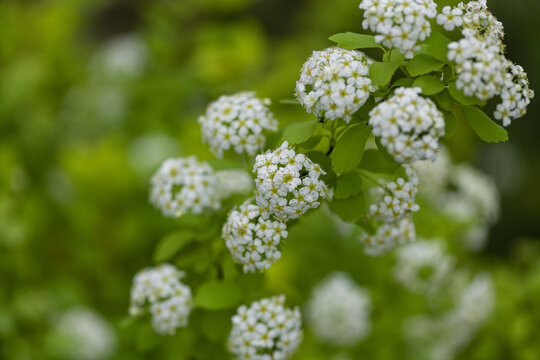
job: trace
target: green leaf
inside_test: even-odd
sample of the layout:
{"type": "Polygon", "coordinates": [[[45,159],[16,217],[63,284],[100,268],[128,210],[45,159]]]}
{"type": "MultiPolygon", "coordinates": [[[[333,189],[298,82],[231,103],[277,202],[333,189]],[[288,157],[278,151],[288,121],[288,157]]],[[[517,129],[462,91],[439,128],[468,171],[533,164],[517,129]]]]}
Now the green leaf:
{"type": "Polygon", "coordinates": [[[356,195],[345,199],[338,199],[334,198],[331,204],[331,208],[333,212],[345,221],[350,222],[355,222],[361,219],[364,214],[366,209],[366,205],[364,196],[362,192],[361,192],[356,195]]]}
{"type": "Polygon", "coordinates": [[[448,48],[448,44],[452,41],[436,29],[432,29],[432,33],[430,37],[426,39],[425,43],[427,44],[427,51],[431,56],[440,61],[444,63],[449,63],[447,58],[448,48]]]}
{"type": "Polygon", "coordinates": [[[448,89],[451,96],[457,101],[463,105],[471,106],[474,105],[483,105],[484,103],[483,101],[475,97],[466,96],[461,90],[457,89],[455,81],[451,81],[453,82],[449,83],[448,89]]]}
{"type": "Polygon", "coordinates": [[[370,172],[391,174],[395,172],[399,165],[392,159],[390,160],[382,154],[379,150],[375,149],[367,149],[365,151],[360,164],[360,168],[370,171],[370,172]]]}
{"type": "Polygon", "coordinates": [[[455,102],[455,101],[448,91],[448,89],[445,89],[445,90],[438,94],[437,97],[438,103],[440,107],[444,110],[449,111],[451,110],[455,102]]]}
{"type": "Polygon", "coordinates": [[[192,232],[184,231],[178,231],[167,235],[161,239],[156,248],[154,252],[153,259],[154,263],[159,263],[167,261],[172,258],[175,254],[188,244],[193,241],[195,237],[192,232]]]}
{"type": "Polygon", "coordinates": [[[293,98],[286,98],[288,99],[283,99],[279,100],[280,105],[281,104],[292,105],[300,105],[300,103],[297,99],[293,98]]]}
{"type": "Polygon", "coordinates": [[[358,166],[362,158],[364,150],[365,144],[371,133],[371,129],[368,125],[355,125],[347,130],[338,140],[330,156],[335,173],[340,173],[348,171],[358,166]]]}
{"type": "Polygon", "coordinates": [[[397,80],[391,85],[391,88],[400,87],[411,87],[413,83],[413,79],[409,78],[401,78],[397,80]]]}
{"type": "Polygon", "coordinates": [[[418,54],[405,65],[406,69],[410,76],[414,77],[427,74],[431,72],[441,70],[444,65],[444,63],[427,54],[418,54]]]}
{"type": "Polygon", "coordinates": [[[448,137],[452,135],[456,128],[457,122],[456,118],[452,112],[444,111],[443,114],[444,114],[445,126],[445,137],[448,137]]]}
{"type": "Polygon", "coordinates": [[[400,63],[404,61],[405,60],[405,56],[399,51],[397,49],[393,49],[390,53],[390,55],[388,61],[389,62],[396,62],[400,63]]]}
{"type": "Polygon", "coordinates": [[[202,284],[197,290],[193,300],[195,306],[209,310],[221,310],[236,307],[240,302],[242,298],[242,293],[240,288],[235,283],[229,282],[223,282],[212,280],[202,284]]]}
{"type": "Polygon", "coordinates": [[[390,81],[395,72],[401,63],[398,62],[375,62],[370,66],[369,73],[370,78],[374,86],[383,87],[387,85],[390,81]]]}
{"type": "Polygon", "coordinates": [[[426,75],[418,78],[413,82],[413,87],[420,87],[422,90],[422,94],[427,95],[434,95],[444,90],[445,86],[440,79],[435,76],[430,75],[426,75]]]}
{"type": "Polygon", "coordinates": [[[362,191],[362,180],[361,176],[357,173],[347,173],[343,174],[338,178],[336,188],[334,194],[334,199],[345,199],[350,197],[356,195],[362,191]]]}
{"type": "Polygon", "coordinates": [[[508,140],[508,133],[504,128],[496,123],[486,114],[479,108],[471,106],[464,106],[462,109],[465,118],[476,133],[483,141],[490,142],[504,142],[508,140]]]}
{"type": "Polygon", "coordinates": [[[328,39],[338,44],[336,45],[342,48],[350,50],[356,49],[375,48],[383,48],[380,44],[376,43],[374,36],[349,32],[344,33],[339,33],[333,35],[328,39]]]}
{"type": "Polygon", "coordinates": [[[381,154],[388,162],[392,163],[396,163],[395,159],[394,158],[387,150],[382,144],[379,137],[377,137],[376,136],[375,141],[377,148],[381,154]]]}
{"type": "Polygon", "coordinates": [[[308,140],[312,136],[315,131],[317,127],[318,123],[317,121],[304,121],[300,122],[296,122],[289,125],[285,130],[282,139],[284,141],[288,141],[290,145],[294,145],[302,143],[308,140]]]}
{"type": "Polygon", "coordinates": [[[309,150],[314,148],[320,143],[322,139],[322,135],[317,135],[313,136],[308,140],[307,141],[302,143],[301,146],[305,149],[309,150]]]}

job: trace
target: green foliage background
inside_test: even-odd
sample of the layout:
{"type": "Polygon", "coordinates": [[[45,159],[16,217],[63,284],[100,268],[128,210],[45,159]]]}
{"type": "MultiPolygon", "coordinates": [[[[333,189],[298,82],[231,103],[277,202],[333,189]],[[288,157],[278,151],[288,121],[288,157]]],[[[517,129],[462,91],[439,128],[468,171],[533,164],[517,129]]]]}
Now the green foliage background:
{"type": "MultiPolygon", "coordinates": [[[[299,107],[278,103],[278,99],[291,98],[301,65],[314,49],[320,50],[333,44],[326,39],[335,32],[362,31],[358,1],[338,0],[160,0],[116,1],[94,0],[10,1],[0,3],[0,359],[36,359],[53,358],[45,340],[51,313],[76,304],[85,304],[96,309],[117,327],[120,343],[116,359],[181,359],[194,347],[202,360],[227,358],[219,341],[228,331],[230,312],[217,310],[213,316],[195,310],[189,323],[194,325],[171,338],[160,338],[143,326],[125,325],[132,275],[152,263],[152,254],[160,238],[178,228],[176,221],[165,219],[147,203],[149,177],[165,157],[195,154],[202,160],[213,157],[201,142],[197,118],[208,102],[222,94],[252,89],[274,100],[272,109],[281,124],[311,118],[299,107]],[[148,45],[149,61],[143,74],[133,80],[92,71],[92,57],[108,40],[123,34],[136,34],[148,45]],[[117,112],[102,97],[110,90],[126,98],[126,110],[117,112]],[[195,338],[195,331],[207,336],[195,338]]],[[[497,286],[497,305],[489,323],[460,357],[464,359],[537,359],[540,355],[540,214],[539,109],[534,99],[527,116],[511,124],[509,144],[482,144],[469,127],[458,123],[456,132],[446,143],[456,160],[472,162],[497,179],[502,195],[502,220],[492,230],[487,249],[472,256],[465,255],[459,260],[473,268],[490,270],[497,286]]],[[[426,307],[421,298],[405,297],[391,279],[392,258],[358,258],[350,254],[361,253],[361,244],[335,238],[333,227],[320,212],[313,213],[292,231],[282,258],[266,276],[255,275],[242,278],[241,287],[259,286],[261,294],[285,293],[291,305],[304,303],[312,286],[333,270],[351,271],[359,284],[370,288],[375,306],[373,333],[354,352],[369,359],[393,359],[404,352],[400,327],[404,316],[426,307]],[[409,299],[396,304],[393,298],[409,299]]],[[[532,89],[538,88],[540,55],[538,43],[540,3],[536,0],[488,1],[491,10],[505,25],[509,57],[527,69],[532,89]]],[[[334,350],[320,345],[308,333],[297,359],[327,359],[334,350]]]]}

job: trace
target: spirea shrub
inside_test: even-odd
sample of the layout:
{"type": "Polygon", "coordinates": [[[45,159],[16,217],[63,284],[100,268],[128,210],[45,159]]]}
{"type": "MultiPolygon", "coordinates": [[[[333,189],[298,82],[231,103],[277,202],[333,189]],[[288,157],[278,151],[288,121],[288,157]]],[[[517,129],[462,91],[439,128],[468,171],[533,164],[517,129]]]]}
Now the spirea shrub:
{"type": "MultiPolygon", "coordinates": [[[[439,223],[442,236],[464,242],[466,250],[480,248],[498,215],[498,194],[495,186],[467,164],[453,164],[449,149],[440,147],[460,124],[460,136],[468,132],[487,142],[507,142],[509,132],[489,117],[483,109],[495,109],[494,117],[506,126],[524,114],[533,96],[524,70],[506,58],[502,24],[488,11],[484,0],[439,9],[433,0],[364,0],[359,3],[364,16],[362,25],[371,34],[341,33],[330,37],[336,46],[314,51],[302,66],[294,90],[295,98],[279,102],[308,112],[308,119],[281,125],[271,112],[270,101],[258,99],[252,91],[217,98],[199,119],[203,141],[217,158],[202,163],[193,156],[166,160],[151,179],[150,202],[178,227],[158,243],[152,259],[157,264],[169,261],[187,271],[186,284],[179,281],[184,274],[169,264],[143,270],[134,279],[130,312],[134,315],[149,313],[156,333],[173,334],[178,328],[187,326],[192,307],[196,309],[189,331],[217,342],[227,342],[234,359],[291,359],[302,340],[300,308],[286,309],[284,296],[263,298],[281,288],[291,290],[295,304],[302,299],[292,280],[279,280],[295,267],[285,260],[288,242],[311,242],[310,234],[300,240],[297,230],[309,216],[327,216],[348,231],[334,231],[326,240],[340,256],[354,256],[356,263],[375,263],[384,259],[364,257],[391,256],[395,248],[396,264],[393,272],[401,290],[428,297],[434,315],[421,315],[410,321],[406,338],[419,345],[425,335],[438,334],[432,358],[453,353],[466,344],[489,314],[494,295],[489,276],[482,277],[466,286],[454,257],[436,240],[416,241],[416,235],[434,237],[439,223]],[[265,287],[261,273],[269,272],[271,286],[265,287]],[[232,326],[228,340],[222,335],[232,326]],[[351,240],[346,247],[338,242],[351,240]]],[[[331,277],[315,287],[305,309],[313,335],[320,340],[346,349],[365,338],[370,329],[369,311],[379,305],[370,302],[367,291],[344,274],[331,277]]],[[[316,256],[318,249],[314,248],[300,256],[316,256]]],[[[391,274],[385,280],[378,272],[372,278],[390,282],[391,274]]]]}

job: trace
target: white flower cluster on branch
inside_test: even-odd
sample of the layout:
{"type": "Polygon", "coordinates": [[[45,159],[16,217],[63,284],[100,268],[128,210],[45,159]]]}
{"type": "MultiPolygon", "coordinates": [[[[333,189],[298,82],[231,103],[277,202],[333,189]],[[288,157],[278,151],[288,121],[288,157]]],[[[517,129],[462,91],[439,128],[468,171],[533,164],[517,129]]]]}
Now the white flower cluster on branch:
{"type": "Polygon", "coordinates": [[[131,293],[131,305],[129,311],[131,315],[136,316],[141,315],[149,311],[152,315],[152,324],[157,333],[171,335],[175,333],[177,328],[183,327],[187,326],[189,317],[192,307],[192,298],[191,289],[179,280],[186,274],[170,264],[163,264],[152,268],[147,268],[137,273],[134,278],[131,293]]]}
{"type": "Polygon", "coordinates": [[[406,216],[396,222],[385,223],[378,227],[375,234],[371,235],[367,233],[362,234],[359,238],[360,242],[363,243],[365,253],[370,256],[380,256],[392,250],[396,247],[403,244],[414,241],[416,236],[414,224],[409,216],[406,216]]]}
{"type": "Polygon", "coordinates": [[[377,204],[371,204],[369,208],[371,215],[377,220],[385,222],[390,222],[398,220],[406,215],[419,210],[419,206],[415,202],[415,198],[419,188],[418,183],[418,178],[413,169],[409,166],[405,166],[405,170],[407,175],[407,179],[401,177],[394,181],[383,183],[378,189],[382,200],[377,204]]]}
{"type": "Polygon", "coordinates": [[[314,334],[322,341],[341,347],[347,347],[354,346],[366,337],[371,328],[369,316],[371,305],[368,291],[357,285],[347,273],[333,273],[326,278],[313,289],[313,294],[307,305],[306,314],[309,325],[314,334]]]}
{"type": "Polygon", "coordinates": [[[319,177],[325,173],[319,165],[313,162],[303,154],[298,154],[285,142],[277,149],[257,156],[255,160],[254,171],[256,175],[256,202],[262,210],[269,213],[278,220],[285,221],[296,219],[310,209],[317,208],[320,204],[319,200],[327,197],[327,186],[319,177]]]}
{"type": "Polygon", "coordinates": [[[439,146],[439,138],[443,136],[445,123],[443,115],[432,100],[420,96],[421,88],[400,88],[395,89],[395,94],[387,100],[378,104],[370,113],[369,123],[375,136],[380,137],[381,143],[394,158],[397,162],[404,163],[428,159],[434,161],[437,157],[439,146]]]}
{"type": "Polygon", "coordinates": [[[268,269],[275,261],[281,257],[281,253],[278,248],[282,239],[286,238],[288,234],[286,224],[279,221],[273,221],[269,219],[269,214],[262,212],[260,208],[254,204],[253,199],[249,199],[238,208],[233,209],[229,214],[226,222],[223,228],[222,235],[230,252],[237,263],[243,264],[244,272],[251,272],[268,269]]]}
{"type": "Polygon", "coordinates": [[[502,102],[498,104],[494,115],[495,119],[502,120],[504,126],[510,125],[513,119],[517,119],[525,115],[529,104],[534,95],[534,91],[529,88],[529,83],[527,75],[521,66],[508,61],[508,70],[505,76],[505,83],[500,95],[502,102]]]}
{"type": "Polygon", "coordinates": [[[220,201],[216,184],[216,179],[212,168],[206,162],[198,162],[194,156],[183,158],[171,158],[166,160],[161,166],[151,180],[150,202],[156,207],[160,209],[165,216],[174,217],[179,217],[189,212],[196,214],[200,214],[206,210],[217,210],[220,206],[220,201]]]}
{"type": "Polygon", "coordinates": [[[302,341],[303,335],[301,327],[301,316],[298,308],[292,310],[285,307],[285,297],[281,295],[267,299],[263,299],[254,302],[248,307],[244,305],[238,308],[238,313],[232,318],[233,326],[229,338],[229,348],[237,360],[257,360],[290,359],[302,341]]]}
{"type": "Polygon", "coordinates": [[[255,92],[242,92],[231,96],[224,95],[220,97],[215,101],[209,104],[205,115],[199,116],[199,122],[201,125],[203,141],[208,143],[212,152],[219,157],[223,157],[223,152],[232,149],[239,154],[245,154],[253,156],[264,147],[266,139],[265,140],[264,131],[275,131],[277,128],[277,121],[266,105],[270,103],[269,99],[261,100],[255,96],[255,92]]]}
{"type": "Polygon", "coordinates": [[[410,291],[423,294],[432,294],[447,282],[455,266],[455,259],[450,255],[446,254],[443,244],[437,240],[433,239],[431,240],[420,240],[413,243],[407,244],[399,248],[396,255],[397,261],[394,271],[394,278],[410,291]]]}
{"type": "Polygon", "coordinates": [[[310,58],[304,63],[300,73],[300,78],[296,83],[296,97],[308,112],[329,120],[341,118],[347,122],[351,121],[351,116],[364,104],[375,89],[371,84],[369,76],[369,66],[373,61],[360,51],[342,49],[335,47],[320,51],[314,51],[310,58]]]}
{"type": "Polygon", "coordinates": [[[436,17],[437,13],[437,7],[433,0],[362,0],[359,6],[364,12],[363,28],[372,30],[376,35],[374,40],[388,48],[395,48],[408,58],[412,58],[414,53],[420,49],[418,43],[424,41],[431,33],[431,26],[429,20],[436,17]]]}

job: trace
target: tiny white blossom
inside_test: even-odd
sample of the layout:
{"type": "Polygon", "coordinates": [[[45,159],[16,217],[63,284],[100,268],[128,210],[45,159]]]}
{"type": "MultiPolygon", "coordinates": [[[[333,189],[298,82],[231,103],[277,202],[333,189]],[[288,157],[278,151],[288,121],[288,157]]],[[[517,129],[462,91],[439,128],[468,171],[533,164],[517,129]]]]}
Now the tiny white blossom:
{"type": "Polygon", "coordinates": [[[319,177],[325,173],[319,165],[313,162],[303,154],[296,154],[293,148],[288,146],[288,142],[284,142],[278,149],[257,156],[255,160],[254,171],[256,175],[256,202],[263,211],[269,213],[278,220],[285,221],[297,218],[309,210],[316,208],[320,205],[320,200],[327,196],[327,186],[319,177]]]}
{"type": "Polygon", "coordinates": [[[349,347],[357,344],[366,337],[371,328],[369,316],[371,305],[368,291],[354,283],[351,277],[345,273],[332,273],[313,289],[313,294],[306,307],[306,316],[311,329],[320,340],[340,347],[349,347]]]}
{"type": "Polygon", "coordinates": [[[205,162],[198,162],[194,155],[186,158],[171,158],[166,160],[151,179],[150,202],[156,207],[161,210],[164,215],[170,217],[179,217],[188,212],[195,214],[200,214],[206,210],[217,210],[220,206],[220,201],[216,182],[216,178],[212,168],[205,162]]]}
{"type": "Polygon", "coordinates": [[[313,113],[317,116],[330,120],[341,118],[348,122],[356,111],[361,108],[374,90],[369,77],[369,66],[373,61],[367,57],[361,51],[347,50],[335,47],[319,51],[314,51],[310,58],[305,62],[300,73],[300,79],[296,82],[295,96],[309,113],[313,113]]]}
{"type": "Polygon", "coordinates": [[[429,20],[435,18],[437,13],[436,6],[433,0],[362,0],[359,6],[361,10],[364,10],[364,19],[362,25],[364,29],[368,29],[376,34],[375,41],[383,45],[388,48],[396,48],[408,58],[412,58],[414,53],[419,50],[419,43],[425,40],[431,33],[431,26],[429,20]]]}
{"type": "Polygon", "coordinates": [[[222,157],[224,152],[230,149],[239,154],[245,154],[253,156],[264,147],[266,139],[264,133],[266,131],[275,131],[277,128],[277,121],[267,106],[269,99],[262,100],[256,97],[254,92],[241,92],[230,96],[223,95],[213,102],[209,104],[205,114],[199,117],[203,141],[210,145],[210,149],[217,157],[222,157]]]}
{"type": "Polygon", "coordinates": [[[360,236],[359,240],[364,246],[365,253],[370,256],[380,256],[392,250],[396,247],[400,245],[414,241],[416,236],[415,231],[414,224],[409,217],[405,217],[395,222],[383,224],[377,228],[376,232],[373,236],[365,233],[360,236]]]}
{"type": "Polygon", "coordinates": [[[237,360],[258,360],[289,359],[295,352],[302,340],[303,334],[301,327],[301,316],[298,307],[292,310],[284,307],[285,297],[282,295],[253,302],[248,308],[244,305],[239,307],[237,313],[232,319],[233,326],[229,337],[228,344],[229,349],[237,360]]]}
{"type": "Polygon", "coordinates": [[[152,315],[152,323],[154,328],[157,333],[165,335],[171,335],[175,333],[177,328],[187,326],[189,317],[192,307],[192,298],[191,289],[179,280],[186,274],[170,264],[162,264],[156,267],[143,269],[134,278],[131,290],[131,303],[129,311],[132,316],[138,316],[150,311],[152,315]]]}
{"type": "Polygon", "coordinates": [[[374,135],[380,138],[381,143],[398,163],[408,163],[419,160],[436,160],[439,149],[439,140],[444,134],[444,128],[445,124],[443,115],[432,100],[420,96],[421,88],[397,88],[392,98],[378,104],[370,113],[369,124],[374,135]]]}

